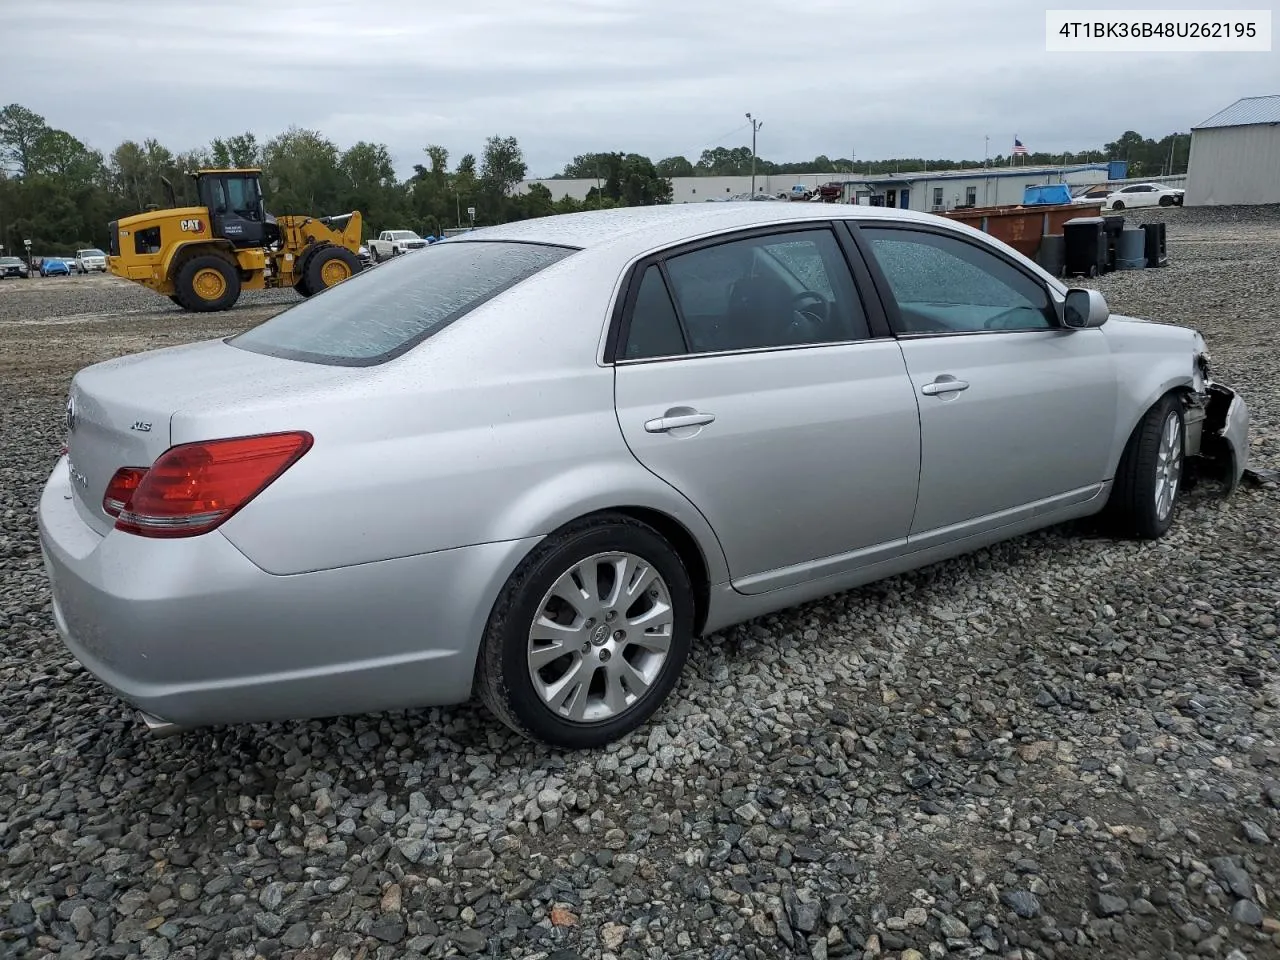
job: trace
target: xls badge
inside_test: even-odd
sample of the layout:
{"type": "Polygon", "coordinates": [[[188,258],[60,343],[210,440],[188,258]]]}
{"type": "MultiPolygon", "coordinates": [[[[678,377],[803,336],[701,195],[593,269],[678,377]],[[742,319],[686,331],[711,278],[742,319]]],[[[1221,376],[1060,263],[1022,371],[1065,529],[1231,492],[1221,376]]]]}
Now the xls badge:
{"type": "Polygon", "coordinates": [[[180,220],[180,230],[184,232],[201,232],[204,228],[201,220],[197,218],[191,218],[180,220]]]}

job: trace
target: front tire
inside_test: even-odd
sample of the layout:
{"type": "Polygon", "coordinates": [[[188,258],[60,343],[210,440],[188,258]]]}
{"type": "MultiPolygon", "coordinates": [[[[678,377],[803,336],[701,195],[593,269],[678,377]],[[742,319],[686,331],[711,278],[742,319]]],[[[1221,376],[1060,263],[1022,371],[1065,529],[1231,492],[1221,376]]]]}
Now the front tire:
{"type": "Polygon", "coordinates": [[[1112,205],[1112,211],[1120,211],[1125,209],[1125,204],[1121,201],[1115,201],[1112,205]]]}
{"type": "Polygon", "coordinates": [[[692,643],[694,616],[693,588],[685,566],[672,546],[650,526],[620,514],[604,514],[572,522],[547,538],[520,565],[504,587],[490,615],[477,662],[476,689],[493,715],[525,737],[567,749],[596,748],[620,738],[645,723],[675,687],[692,643]]]}
{"type": "Polygon", "coordinates": [[[1138,539],[1159,539],[1170,529],[1175,515],[1178,495],[1181,491],[1185,462],[1185,427],[1181,401],[1176,394],[1167,394],[1147,412],[1134,430],[1118,465],[1107,509],[1112,526],[1117,534],[1138,539]]]}
{"type": "Polygon", "coordinates": [[[1172,206],[1175,202],[1173,198],[1168,196],[1160,197],[1158,202],[1161,207],[1167,207],[1172,206]]]}
{"type": "Polygon", "coordinates": [[[314,252],[309,258],[304,270],[304,277],[307,288],[313,293],[319,292],[336,285],[360,272],[363,266],[358,256],[343,247],[327,246],[314,252]]]}

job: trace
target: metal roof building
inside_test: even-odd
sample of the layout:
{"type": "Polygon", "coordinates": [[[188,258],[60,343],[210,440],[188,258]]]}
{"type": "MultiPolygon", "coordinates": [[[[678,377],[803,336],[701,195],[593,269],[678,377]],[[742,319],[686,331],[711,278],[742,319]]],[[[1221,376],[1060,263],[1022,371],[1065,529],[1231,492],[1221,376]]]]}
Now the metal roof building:
{"type": "Polygon", "coordinates": [[[1128,165],[1122,161],[1102,162],[1048,166],[1007,166],[952,170],[916,171],[857,177],[846,176],[842,182],[844,201],[903,208],[927,212],[940,212],[966,206],[995,206],[1022,203],[1026,186],[1063,183],[1073,187],[1124,179],[1128,165]]]}
{"type": "Polygon", "coordinates": [[[1193,128],[1185,200],[1185,205],[1250,205],[1280,203],[1280,95],[1242,98],[1193,128]]]}

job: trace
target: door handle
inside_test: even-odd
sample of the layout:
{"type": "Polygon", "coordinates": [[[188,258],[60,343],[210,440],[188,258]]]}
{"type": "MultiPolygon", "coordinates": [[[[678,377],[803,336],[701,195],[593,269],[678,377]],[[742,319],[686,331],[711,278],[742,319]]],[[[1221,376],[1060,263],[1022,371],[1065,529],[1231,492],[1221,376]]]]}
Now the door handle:
{"type": "Polygon", "coordinates": [[[935,396],[963,391],[969,388],[969,382],[950,378],[940,377],[934,381],[921,386],[921,391],[924,395],[935,396]]]}
{"type": "Polygon", "coordinates": [[[691,413],[682,415],[666,416],[645,421],[644,428],[648,433],[661,433],[685,427],[703,426],[712,423],[715,419],[714,414],[704,413],[691,413]]]}

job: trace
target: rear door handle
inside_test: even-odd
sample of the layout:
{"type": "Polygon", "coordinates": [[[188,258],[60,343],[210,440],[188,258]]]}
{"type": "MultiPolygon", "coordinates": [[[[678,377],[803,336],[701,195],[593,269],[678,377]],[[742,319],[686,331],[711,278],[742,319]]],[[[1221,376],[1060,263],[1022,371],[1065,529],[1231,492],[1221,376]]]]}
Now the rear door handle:
{"type": "Polygon", "coordinates": [[[922,394],[930,396],[937,396],[965,390],[969,388],[969,382],[950,378],[944,378],[940,377],[934,381],[926,384],[921,387],[922,394]]]}
{"type": "Polygon", "coordinates": [[[644,428],[649,433],[661,433],[684,427],[705,426],[716,420],[714,414],[704,413],[691,413],[682,415],[666,416],[645,421],[644,428]]]}

